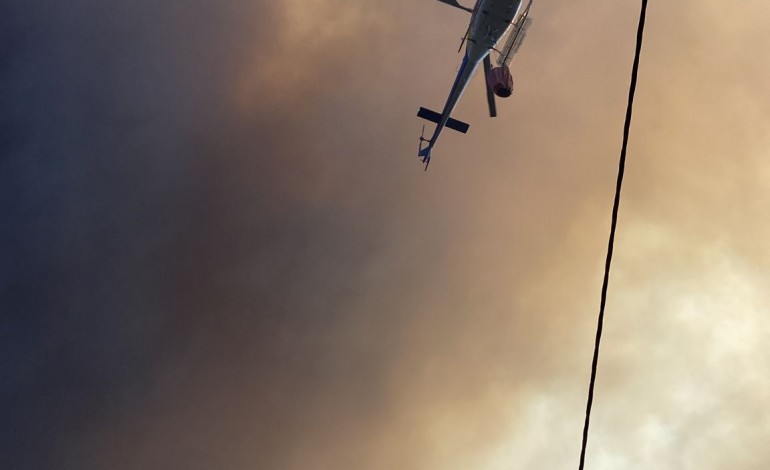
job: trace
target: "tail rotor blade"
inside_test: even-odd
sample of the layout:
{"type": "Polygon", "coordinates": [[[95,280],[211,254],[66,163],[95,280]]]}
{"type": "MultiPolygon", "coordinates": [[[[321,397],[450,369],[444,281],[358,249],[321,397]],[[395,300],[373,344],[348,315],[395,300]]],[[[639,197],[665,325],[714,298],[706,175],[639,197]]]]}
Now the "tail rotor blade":
{"type": "Polygon", "coordinates": [[[490,117],[496,117],[497,113],[494,93],[489,84],[487,79],[490,73],[491,69],[491,60],[489,54],[485,58],[483,63],[484,67],[485,82],[486,92],[489,109],[490,117]]]}

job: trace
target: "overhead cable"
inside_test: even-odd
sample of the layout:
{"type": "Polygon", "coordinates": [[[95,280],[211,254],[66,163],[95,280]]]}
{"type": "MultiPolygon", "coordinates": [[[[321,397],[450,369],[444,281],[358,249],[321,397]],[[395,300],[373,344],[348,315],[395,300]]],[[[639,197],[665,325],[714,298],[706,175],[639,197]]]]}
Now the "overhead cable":
{"type": "Polygon", "coordinates": [[[614,201],[602,289],[591,371],[581,449],[579,465],[579,470],[584,470],[590,420],[591,415],[598,364],[599,353],[603,327],[608,286],[616,232],[622,185],[624,176],[627,150],[639,64],[642,46],[647,4],[647,0],[642,0],[636,40],[636,46],[631,78],[623,136],[622,147],[618,167],[618,171],[614,201]]]}

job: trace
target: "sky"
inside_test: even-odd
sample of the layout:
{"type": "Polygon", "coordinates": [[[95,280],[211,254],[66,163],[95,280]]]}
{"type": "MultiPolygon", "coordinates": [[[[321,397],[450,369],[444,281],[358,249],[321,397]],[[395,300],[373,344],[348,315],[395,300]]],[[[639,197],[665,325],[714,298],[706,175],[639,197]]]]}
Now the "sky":
{"type": "MultiPolygon", "coordinates": [[[[498,102],[499,117],[487,118],[483,82],[477,76],[454,115],[472,125],[468,135],[442,134],[427,173],[416,158],[420,106],[441,108],[460,62],[457,50],[468,16],[436,1],[249,0],[9,1],[0,6],[0,411],[0,467],[11,469],[442,469],[577,468],[600,288],[640,2],[610,0],[534,1],[530,33],[513,64],[514,95],[498,102]]],[[[770,158],[770,64],[766,1],[748,0],[730,10],[716,0],[683,0],[649,5],[587,457],[586,469],[764,469],[770,466],[770,347],[770,158]]]]}

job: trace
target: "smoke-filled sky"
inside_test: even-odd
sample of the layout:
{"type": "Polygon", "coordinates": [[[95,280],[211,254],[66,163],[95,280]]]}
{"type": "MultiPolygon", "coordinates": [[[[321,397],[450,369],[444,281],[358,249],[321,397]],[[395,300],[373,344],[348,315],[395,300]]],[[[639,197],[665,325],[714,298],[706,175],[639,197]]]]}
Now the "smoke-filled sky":
{"type": "MultiPolygon", "coordinates": [[[[444,133],[427,174],[416,159],[419,105],[440,110],[460,61],[457,49],[468,15],[434,1],[252,0],[12,1],[0,5],[0,467],[9,469],[456,470],[560,469],[576,467],[639,2],[614,0],[534,1],[533,26],[513,66],[516,90],[510,99],[498,101],[499,118],[487,119],[483,82],[477,77],[454,115],[472,125],[469,134],[444,133]]],[[[748,0],[732,8],[715,0],[650,1],[586,469],[767,469],[770,463],[770,186],[770,67],[767,2],[748,0]]]]}

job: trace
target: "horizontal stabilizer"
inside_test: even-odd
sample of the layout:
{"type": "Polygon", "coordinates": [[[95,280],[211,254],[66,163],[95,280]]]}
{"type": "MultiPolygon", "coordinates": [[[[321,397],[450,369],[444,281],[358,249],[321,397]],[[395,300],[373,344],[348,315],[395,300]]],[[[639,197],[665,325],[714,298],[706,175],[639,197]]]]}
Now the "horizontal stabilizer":
{"type": "MultiPolygon", "coordinates": [[[[420,108],[417,114],[418,117],[425,119],[437,124],[441,121],[442,116],[441,114],[423,107],[420,108]]],[[[469,124],[456,120],[452,118],[449,118],[446,123],[446,127],[459,132],[463,133],[467,133],[469,128],[469,124]]]]}

